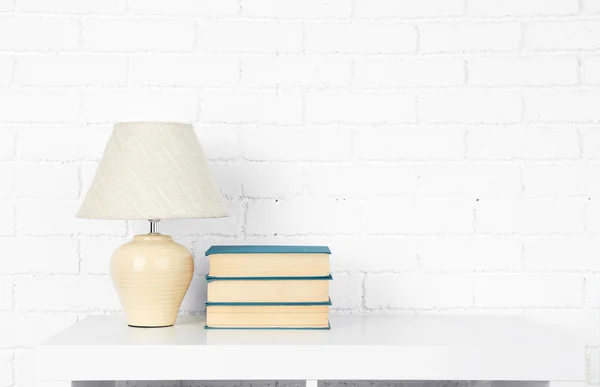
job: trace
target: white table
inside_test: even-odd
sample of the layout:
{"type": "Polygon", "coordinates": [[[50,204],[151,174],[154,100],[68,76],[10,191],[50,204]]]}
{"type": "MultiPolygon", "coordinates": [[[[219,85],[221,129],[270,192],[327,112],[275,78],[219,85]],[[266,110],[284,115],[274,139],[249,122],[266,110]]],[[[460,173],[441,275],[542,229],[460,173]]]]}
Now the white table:
{"type": "Polygon", "coordinates": [[[519,381],[585,381],[585,346],[550,326],[515,317],[497,316],[331,316],[331,331],[205,330],[203,317],[182,316],[171,328],[129,328],[121,316],[95,316],[87,318],[53,337],[37,348],[37,378],[39,382],[74,381],[78,386],[105,385],[93,381],[106,381],[109,386],[118,380],[307,380],[307,387],[316,387],[316,380],[486,380],[519,381]]]}

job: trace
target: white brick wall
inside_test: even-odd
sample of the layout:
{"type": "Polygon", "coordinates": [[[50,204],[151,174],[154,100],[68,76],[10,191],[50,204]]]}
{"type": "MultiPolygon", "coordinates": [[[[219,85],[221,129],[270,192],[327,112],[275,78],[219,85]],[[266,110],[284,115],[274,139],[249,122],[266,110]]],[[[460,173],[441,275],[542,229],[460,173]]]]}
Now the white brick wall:
{"type": "Polygon", "coordinates": [[[600,385],[600,107],[600,2],[596,0],[218,0],[119,0],[89,1],[0,0],[0,327],[0,387],[27,387],[33,384],[33,345],[90,313],[117,313],[121,309],[108,277],[109,255],[122,243],[147,228],[143,222],[75,220],[73,216],[90,183],[115,120],[168,120],[193,122],[231,211],[230,219],[161,221],[162,230],[193,250],[197,273],[182,308],[187,313],[203,311],[207,262],[203,253],[210,244],[238,242],[329,244],[332,248],[334,313],[505,313],[521,315],[568,329],[588,343],[588,384],[600,385]]]}

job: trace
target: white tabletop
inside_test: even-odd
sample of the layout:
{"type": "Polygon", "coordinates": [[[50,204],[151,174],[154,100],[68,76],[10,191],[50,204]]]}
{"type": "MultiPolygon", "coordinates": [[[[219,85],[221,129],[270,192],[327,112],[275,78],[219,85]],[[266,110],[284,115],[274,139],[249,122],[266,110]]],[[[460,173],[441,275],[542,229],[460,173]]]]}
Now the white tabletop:
{"type": "Polygon", "coordinates": [[[60,333],[38,347],[38,379],[43,380],[262,380],[269,379],[368,380],[585,380],[584,345],[550,326],[515,317],[497,316],[331,316],[331,331],[315,331],[205,330],[203,317],[182,316],[171,328],[129,328],[121,316],[92,316],[60,333]]]}

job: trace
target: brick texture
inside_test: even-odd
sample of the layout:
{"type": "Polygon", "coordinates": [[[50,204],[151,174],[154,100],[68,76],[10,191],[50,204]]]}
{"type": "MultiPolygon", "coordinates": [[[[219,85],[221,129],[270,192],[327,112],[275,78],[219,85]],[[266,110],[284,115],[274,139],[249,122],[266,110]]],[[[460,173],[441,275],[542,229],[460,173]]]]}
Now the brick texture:
{"type": "MultiPolygon", "coordinates": [[[[363,314],[514,314],[560,327],[587,344],[587,385],[600,385],[600,179],[600,2],[596,0],[110,0],[0,0],[0,387],[34,386],[34,345],[89,314],[121,313],[121,308],[108,274],[111,253],[135,234],[147,232],[146,221],[80,220],[73,216],[90,185],[114,122],[147,120],[192,122],[232,216],[221,219],[162,220],[159,228],[193,251],[196,266],[194,279],[182,307],[182,313],[203,313],[206,296],[207,248],[215,243],[324,244],[332,247],[332,313],[363,314]]],[[[268,387],[269,382],[174,382],[161,385],[179,387],[268,387]]],[[[451,382],[454,387],[490,387],[488,382],[451,382]]],[[[369,383],[346,381],[328,385],[360,387],[369,383]]],[[[148,387],[148,383],[120,382],[119,386],[148,387]]],[[[401,384],[378,382],[375,387],[401,384]]],[[[296,381],[278,385],[297,387],[296,381]]]]}

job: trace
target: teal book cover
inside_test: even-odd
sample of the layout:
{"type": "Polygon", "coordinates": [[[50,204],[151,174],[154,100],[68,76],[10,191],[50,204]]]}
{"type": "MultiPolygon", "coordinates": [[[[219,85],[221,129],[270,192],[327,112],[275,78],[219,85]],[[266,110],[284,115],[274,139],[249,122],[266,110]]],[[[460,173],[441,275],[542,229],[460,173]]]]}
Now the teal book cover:
{"type": "Polygon", "coordinates": [[[332,280],[333,278],[331,274],[327,276],[312,276],[300,277],[296,276],[292,277],[287,276],[285,277],[219,277],[207,275],[206,280],[207,282],[218,281],[251,281],[255,280],[262,281],[279,281],[288,280],[292,281],[299,280],[332,280]]]}
{"type": "Polygon", "coordinates": [[[206,325],[203,327],[208,330],[330,330],[331,327],[329,323],[328,326],[324,327],[213,327],[206,325]]]}
{"type": "Polygon", "coordinates": [[[278,245],[219,245],[210,247],[205,253],[206,256],[217,254],[332,254],[328,246],[300,246],[278,245]]]}
{"type": "Polygon", "coordinates": [[[332,305],[331,298],[327,301],[319,302],[212,302],[208,301],[204,304],[208,307],[209,306],[328,306],[332,305]]]}

